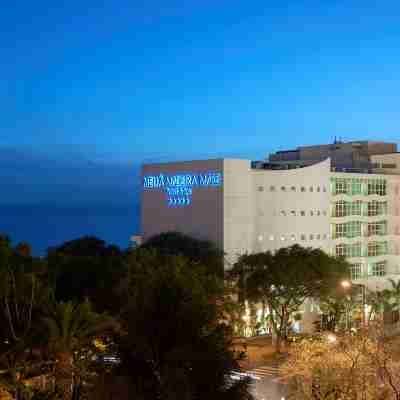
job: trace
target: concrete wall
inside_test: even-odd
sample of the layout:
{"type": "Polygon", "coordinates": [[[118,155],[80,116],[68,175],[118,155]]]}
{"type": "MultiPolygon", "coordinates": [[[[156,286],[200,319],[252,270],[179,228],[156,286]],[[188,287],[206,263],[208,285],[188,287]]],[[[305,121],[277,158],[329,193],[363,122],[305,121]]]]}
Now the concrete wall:
{"type": "Polygon", "coordinates": [[[213,240],[219,247],[223,247],[223,185],[216,187],[194,187],[190,205],[182,206],[168,206],[167,195],[163,188],[153,189],[143,188],[143,176],[165,174],[170,175],[186,173],[197,173],[218,172],[223,173],[223,160],[205,160],[203,161],[195,161],[144,165],[141,172],[142,184],[141,211],[141,226],[144,241],[156,234],[169,231],[178,231],[200,239],[213,240]]]}

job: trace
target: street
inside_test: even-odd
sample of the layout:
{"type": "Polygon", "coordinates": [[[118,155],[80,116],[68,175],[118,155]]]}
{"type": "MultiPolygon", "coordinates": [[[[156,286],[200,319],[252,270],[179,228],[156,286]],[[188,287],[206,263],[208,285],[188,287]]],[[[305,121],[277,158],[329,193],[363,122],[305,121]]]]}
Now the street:
{"type": "Polygon", "coordinates": [[[280,382],[278,374],[279,370],[277,366],[273,365],[269,365],[252,369],[247,371],[253,378],[253,387],[252,392],[257,400],[285,400],[285,385],[280,382]]]}

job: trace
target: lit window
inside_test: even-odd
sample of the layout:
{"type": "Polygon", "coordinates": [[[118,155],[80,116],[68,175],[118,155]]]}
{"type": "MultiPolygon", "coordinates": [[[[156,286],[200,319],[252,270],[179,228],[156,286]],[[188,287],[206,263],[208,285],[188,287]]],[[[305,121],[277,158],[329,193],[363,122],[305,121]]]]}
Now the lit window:
{"type": "Polygon", "coordinates": [[[285,236],[283,234],[281,237],[282,242],[283,241],[285,240],[285,236]]]}
{"type": "Polygon", "coordinates": [[[274,236],[272,235],[270,235],[269,238],[269,240],[273,241],[274,240],[274,236]]]}
{"type": "Polygon", "coordinates": [[[260,241],[260,243],[263,239],[263,235],[259,235],[258,237],[258,241],[260,241]]]}
{"type": "Polygon", "coordinates": [[[362,264],[360,263],[353,263],[355,264],[350,264],[350,276],[352,280],[361,278],[362,274],[362,264]]]}
{"type": "Polygon", "coordinates": [[[372,263],[369,267],[370,271],[370,275],[375,276],[385,276],[386,274],[387,261],[382,261],[382,262],[372,263]]]}

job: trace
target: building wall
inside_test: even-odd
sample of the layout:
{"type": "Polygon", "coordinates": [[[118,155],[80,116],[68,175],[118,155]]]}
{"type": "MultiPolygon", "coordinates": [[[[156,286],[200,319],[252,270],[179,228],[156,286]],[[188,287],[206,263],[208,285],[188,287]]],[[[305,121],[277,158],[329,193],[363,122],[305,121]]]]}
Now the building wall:
{"type": "Polygon", "coordinates": [[[222,248],[223,244],[223,160],[206,160],[198,161],[143,165],[141,173],[142,185],[141,210],[141,224],[144,242],[152,236],[166,231],[178,231],[197,238],[210,240],[222,248]],[[217,172],[222,174],[222,185],[208,187],[192,186],[191,204],[180,206],[172,206],[168,204],[166,188],[143,188],[144,177],[162,174],[166,175],[207,173],[210,172],[217,172]]]}
{"type": "Polygon", "coordinates": [[[320,163],[304,168],[283,171],[263,170],[253,170],[253,189],[255,200],[254,208],[255,210],[253,243],[251,247],[251,251],[259,251],[274,250],[297,243],[304,246],[320,247],[324,249],[329,249],[329,216],[330,196],[329,185],[330,163],[329,159],[320,163]]]}

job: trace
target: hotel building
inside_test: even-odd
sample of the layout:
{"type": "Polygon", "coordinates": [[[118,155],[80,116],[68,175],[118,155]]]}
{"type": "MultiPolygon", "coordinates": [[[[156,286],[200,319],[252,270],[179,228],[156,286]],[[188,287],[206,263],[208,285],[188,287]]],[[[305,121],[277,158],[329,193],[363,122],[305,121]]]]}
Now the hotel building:
{"type": "Polygon", "coordinates": [[[144,240],[158,233],[169,231],[179,231],[198,238],[212,240],[227,254],[227,267],[241,254],[277,249],[295,244],[303,246],[320,248],[330,254],[345,256],[351,264],[351,275],[355,283],[360,283],[372,290],[387,288],[388,278],[397,280],[400,276],[400,156],[395,143],[360,141],[346,143],[338,142],[328,145],[309,146],[271,154],[266,160],[256,161],[233,159],[200,160],[184,162],[152,164],[143,165],[141,175],[142,183],[141,216],[142,234],[144,240]]]}

